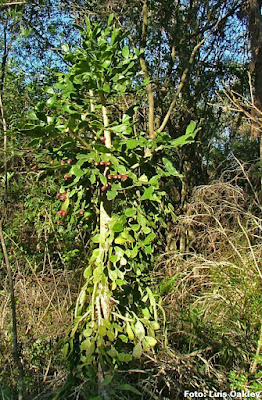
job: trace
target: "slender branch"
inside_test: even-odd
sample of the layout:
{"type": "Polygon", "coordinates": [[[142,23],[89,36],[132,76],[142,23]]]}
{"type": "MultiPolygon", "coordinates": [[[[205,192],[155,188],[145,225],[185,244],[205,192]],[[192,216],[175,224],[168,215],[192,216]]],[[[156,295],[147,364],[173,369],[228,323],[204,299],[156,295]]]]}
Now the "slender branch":
{"type": "MultiPolygon", "coordinates": [[[[141,68],[144,74],[144,78],[147,79],[149,78],[148,70],[144,54],[146,45],[147,32],[148,18],[148,13],[147,0],[144,0],[143,9],[143,23],[142,27],[141,44],[141,50],[143,50],[142,54],[140,56],[140,62],[141,68]]],[[[156,137],[156,133],[154,130],[154,99],[152,87],[150,82],[148,82],[146,86],[147,93],[149,106],[149,113],[148,122],[149,136],[154,139],[156,137]]]]}
{"type": "Polygon", "coordinates": [[[19,372],[18,393],[18,400],[23,400],[23,366],[20,359],[19,349],[17,335],[17,329],[16,306],[12,273],[3,233],[3,226],[7,212],[8,181],[7,170],[7,125],[4,112],[3,101],[4,85],[6,74],[6,70],[9,51],[11,46],[11,40],[8,46],[7,43],[7,24],[4,29],[4,54],[2,60],[1,70],[0,97],[0,113],[2,125],[3,134],[4,162],[4,180],[5,178],[4,197],[2,215],[0,222],[0,241],[6,266],[8,278],[10,295],[11,300],[12,322],[13,350],[13,354],[14,360],[19,372]]]}
{"type": "MultiPolygon", "coordinates": [[[[54,51],[61,59],[66,65],[71,65],[70,62],[66,61],[64,58],[63,52],[60,48],[55,46],[45,37],[39,32],[37,28],[32,25],[31,27],[30,25],[30,29],[32,29],[36,35],[36,37],[39,42],[43,47],[44,44],[44,50],[47,50],[47,48],[50,50],[54,51]]],[[[24,23],[28,25],[28,21],[24,18],[23,19],[24,23]]]]}
{"type": "Polygon", "coordinates": [[[73,138],[75,140],[82,144],[82,146],[91,151],[92,149],[92,148],[84,139],[77,135],[71,132],[68,132],[69,136],[73,138]]]}
{"type": "MultiPolygon", "coordinates": [[[[107,128],[109,124],[108,111],[106,104],[106,100],[104,95],[101,96],[102,112],[104,128],[105,145],[107,148],[111,148],[112,143],[111,142],[111,133],[107,128]]],[[[92,108],[92,104],[91,102],[91,106],[92,108]]]]}
{"type": "MultiPolygon", "coordinates": [[[[3,7],[15,5],[26,4],[26,2],[22,1],[15,1],[8,3],[4,3],[0,4],[1,7],[3,7]]],[[[33,5],[35,5],[34,3],[33,5]]]]}
{"type": "Polygon", "coordinates": [[[183,72],[178,88],[171,103],[168,111],[164,118],[163,122],[158,130],[158,132],[162,132],[165,128],[173,110],[176,104],[178,97],[180,94],[185,84],[188,74],[189,71],[193,63],[195,56],[197,52],[204,43],[213,33],[219,25],[223,23],[226,19],[234,13],[236,9],[236,7],[235,7],[223,17],[214,24],[210,31],[193,49],[190,56],[189,60],[188,65],[183,72]]]}
{"type": "Polygon", "coordinates": [[[76,24],[79,25],[79,20],[77,14],[75,5],[73,1],[70,1],[70,5],[72,9],[75,21],[76,24]]]}
{"type": "MultiPolygon", "coordinates": [[[[149,117],[148,126],[149,136],[154,139],[157,135],[154,129],[154,100],[152,86],[150,82],[146,85],[149,107],[149,117]]],[[[141,39],[141,44],[140,49],[145,51],[146,41],[147,14],[148,13],[146,0],[145,1],[143,8],[143,23],[141,39]]],[[[142,71],[144,74],[144,79],[148,79],[149,77],[147,65],[145,59],[144,54],[141,54],[139,60],[140,60],[140,64],[142,71]]],[[[135,43],[131,35],[127,35],[134,48],[136,47],[135,43]]],[[[123,29],[123,26],[120,19],[116,17],[119,24],[123,29]]]]}
{"type": "Polygon", "coordinates": [[[229,89],[223,82],[225,88],[223,92],[229,102],[229,106],[226,102],[217,92],[218,99],[231,111],[238,112],[242,113],[245,117],[253,123],[256,124],[256,128],[261,134],[262,130],[262,112],[255,106],[254,101],[253,90],[251,84],[250,72],[248,75],[249,77],[250,93],[251,101],[248,101],[245,97],[238,93],[234,91],[229,89]],[[254,114],[253,109],[255,112],[254,114]]]}
{"type": "MultiPolygon", "coordinates": [[[[262,323],[261,321],[260,332],[257,348],[256,353],[257,358],[260,355],[260,354],[262,343],[262,323]]],[[[250,369],[250,374],[252,375],[256,372],[258,361],[256,357],[250,369]]]]}
{"type": "Polygon", "coordinates": [[[2,226],[3,224],[3,217],[0,222],[0,240],[3,253],[7,271],[9,285],[9,289],[11,301],[12,319],[12,325],[13,347],[13,354],[14,360],[19,372],[18,395],[18,400],[23,400],[23,377],[24,375],[23,370],[23,366],[20,358],[20,354],[18,342],[17,327],[16,308],[16,304],[14,292],[14,287],[13,282],[12,271],[4,239],[2,226]]]}
{"type": "MultiPolygon", "coordinates": [[[[109,289],[108,278],[106,278],[104,282],[99,282],[98,293],[96,299],[96,306],[97,318],[98,326],[102,325],[103,318],[109,322],[111,310],[109,295],[109,289]]],[[[107,199],[106,195],[106,191],[101,190],[100,203],[100,234],[102,238],[105,238],[106,234],[108,231],[111,218],[112,202],[107,199]]],[[[107,128],[109,124],[108,110],[106,102],[106,98],[103,93],[100,97],[100,99],[102,106],[102,113],[104,129],[105,146],[110,149],[112,145],[111,138],[111,132],[107,128]]],[[[101,397],[105,400],[109,399],[108,391],[106,385],[104,385],[105,373],[104,367],[101,361],[98,364],[97,374],[98,388],[98,392],[101,397]]],[[[101,254],[103,251],[108,252],[108,246],[101,242],[100,244],[101,254]]],[[[106,176],[108,170],[107,166],[104,171],[104,176],[106,176]]],[[[91,109],[93,106],[92,101],[91,103],[91,109]]],[[[109,269],[109,264],[107,266],[109,269]]]]}

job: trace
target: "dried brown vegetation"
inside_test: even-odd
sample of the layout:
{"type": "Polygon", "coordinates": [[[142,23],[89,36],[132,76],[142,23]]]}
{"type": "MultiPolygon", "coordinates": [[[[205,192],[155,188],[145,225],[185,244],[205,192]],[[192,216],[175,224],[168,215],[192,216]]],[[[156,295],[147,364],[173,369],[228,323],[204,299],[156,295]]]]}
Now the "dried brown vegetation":
{"type": "MultiPolygon", "coordinates": [[[[232,370],[247,375],[246,388],[254,379],[254,375],[259,367],[252,357],[261,350],[257,342],[260,337],[260,329],[262,317],[262,303],[260,294],[262,289],[262,229],[261,206],[252,186],[247,167],[240,164],[239,170],[235,169],[234,179],[227,180],[223,179],[206,186],[196,187],[188,205],[186,215],[180,216],[173,229],[179,236],[172,238],[179,243],[181,231],[187,234],[187,251],[183,254],[178,250],[165,253],[155,271],[157,280],[161,279],[160,292],[166,313],[168,346],[166,351],[148,361],[154,370],[155,378],[150,390],[159,395],[164,393],[167,398],[183,398],[183,390],[189,389],[201,391],[214,390],[229,390],[233,388],[231,376],[232,370]],[[249,186],[251,196],[243,187],[243,182],[249,186]]],[[[262,386],[262,382],[256,377],[256,384],[262,386]]],[[[232,173],[223,175],[228,177],[232,173]]]]}
{"type": "MultiPolygon", "coordinates": [[[[17,272],[14,284],[17,308],[18,331],[22,361],[26,371],[27,387],[32,398],[50,398],[65,381],[68,373],[59,346],[59,341],[64,338],[72,321],[72,314],[69,310],[77,295],[78,289],[73,276],[67,271],[55,271],[50,272],[27,273],[17,272]]],[[[9,380],[10,386],[14,385],[16,378],[16,370],[13,364],[12,349],[10,298],[6,280],[0,292],[0,333],[1,375],[5,380],[9,380]]]]}

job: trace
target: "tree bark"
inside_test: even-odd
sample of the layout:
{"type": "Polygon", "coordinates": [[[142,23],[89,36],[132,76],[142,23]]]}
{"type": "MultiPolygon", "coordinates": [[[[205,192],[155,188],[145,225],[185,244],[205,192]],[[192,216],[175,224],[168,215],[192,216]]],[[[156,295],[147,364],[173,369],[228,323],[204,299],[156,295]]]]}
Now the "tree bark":
{"type": "Polygon", "coordinates": [[[23,366],[21,361],[17,336],[17,329],[16,306],[14,290],[12,271],[6,247],[3,231],[3,225],[6,217],[7,211],[8,182],[7,149],[7,132],[8,132],[4,109],[3,102],[4,85],[5,81],[8,56],[10,48],[7,44],[7,26],[4,27],[4,52],[1,65],[0,92],[0,114],[2,126],[3,136],[4,167],[4,178],[5,184],[3,197],[3,201],[2,214],[0,222],[0,241],[6,266],[8,278],[10,296],[11,300],[12,322],[13,350],[14,361],[17,367],[19,372],[18,389],[18,400],[23,400],[23,379],[24,375],[23,370],[23,366]]]}
{"type": "MultiPolygon", "coordinates": [[[[250,66],[251,71],[253,75],[254,81],[254,104],[255,106],[252,112],[254,119],[258,119],[262,115],[258,115],[257,109],[262,112],[262,21],[261,10],[262,0],[249,0],[248,9],[248,17],[249,31],[251,50],[252,58],[250,66]]],[[[262,135],[261,134],[258,124],[253,120],[251,127],[251,131],[252,137],[256,138],[262,135]]],[[[262,154],[259,155],[262,157],[262,154]]]]}
{"type": "MultiPolygon", "coordinates": [[[[108,278],[106,277],[104,283],[100,282],[98,287],[98,291],[96,301],[96,306],[98,321],[98,325],[102,325],[104,319],[109,321],[110,317],[110,304],[109,291],[108,278]]],[[[111,219],[112,201],[107,200],[106,191],[102,191],[100,199],[100,234],[102,238],[104,238],[109,228],[109,224],[111,219]]],[[[111,132],[105,128],[109,125],[108,110],[106,104],[105,96],[101,96],[102,110],[103,121],[104,127],[105,146],[110,149],[112,145],[111,140],[111,132]]],[[[105,400],[109,399],[107,388],[103,383],[105,376],[104,366],[100,362],[98,365],[97,377],[98,379],[98,394],[105,400]]],[[[102,243],[100,243],[100,247],[102,248],[105,253],[107,253],[109,249],[102,243]]],[[[104,173],[105,176],[107,173],[108,167],[106,167],[104,173]]]]}
{"type": "MultiPolygon", "coordinates": [[[[156,133],[154,127],[154,98],[153,93],[152,86],[150,82],[148,82],[146,86],[147,93],[148,99],[149,110],[148,119],[148,125],[149,137],[153,139],[156,137],[156,133]]],[[[146,45],[147,36],[148,14],[147,0],[144,0],[143,9],[143,20],[141,40],[141,50],[145,51],[146,45]]],[[[147,65],[146,62],[144,52],[143,52],[140,57],[140,62],[141,68],[144,74],[144,78],[147,79],[149,78],[147,65]]]]}

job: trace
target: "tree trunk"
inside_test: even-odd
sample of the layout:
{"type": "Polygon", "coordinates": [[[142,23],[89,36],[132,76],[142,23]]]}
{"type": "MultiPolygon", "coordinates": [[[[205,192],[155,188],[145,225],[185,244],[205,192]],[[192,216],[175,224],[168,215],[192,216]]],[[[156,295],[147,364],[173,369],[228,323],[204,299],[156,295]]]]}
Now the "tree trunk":
{"type": "MultiPolygon", "coordinates": [[[[108,281],[107,276],[105,282],[100,282],[98,288],[98,292],[96,300],[96,306],[98,321],[98,326],[103,324],[103,319],[110,321],[110,303],[108,281]]],[[[109,228],[109,224],[111,219],[112,201],[107,200],[106,191],[102,191],[100,199],[100,234],[102,238],[104,238],[109,228]]],[[[108,111],[106,105],[106,100],[104,96],[101,96],[102,110],[104,128],[105,145],[107,148],[111,148],[111,135],[110,131],[105,128],[109,125],[108,111]]],[[[105,400],[109,399],[107,392],[107,387],[103,385],[103,383],[105,376],[104,366],[99,362],[97,374],[98,382],[98,395],[102,397],[105,400]]],[[[102,243],[100,243],[100,247],[103,248],[104,253],[107,253],[109,249],[102,243]]],[[[104,173],[105,176],[107,173],[108,167],[106,167],[104,173]]]]}
{"type": "Polygon", "coordinates": [[[17,327],[16,306],[13,281],[12,271],[6,247],[3,231],[3,227],[7,212],[8,184],[8,174],[7,151],[7,138],[8,131],[3,102],[3,98],[5,81],[8,56],[11,44],[7,45],[7,25],[4,28],[4,52],[1,65],[0,92],[0,115],[3,134],[4,172],[4,180],[5,184],[3,196],[3,206],[1,212],[2,213],[0,223],[0,243],[2,248],[4,259],[6,265],[9,287],[11,301],[12,323],[13,349],[13,353],[14,361],[19,372],[18,387],[18,400],[22,400],[24,388],[23,380],[24,376],[23,366],[21,361],[17,336],[17,327]]]}
{"type": "MultiPolygon", "coordinates": [[[[248,0],[248,4],[247,9],[250,40],[251,49],[252,57],[250,68],[253,74],[254,82],[254,106],[252,113],[255,119],[261,119],[262,113],[262,16],[261,14],[262,0],[248,0]]],[[[260,160],[262,163],[262,139],[261,126],[254,121],[251,126],[251,133],[253,138],[260,137],[260,160]]]]}

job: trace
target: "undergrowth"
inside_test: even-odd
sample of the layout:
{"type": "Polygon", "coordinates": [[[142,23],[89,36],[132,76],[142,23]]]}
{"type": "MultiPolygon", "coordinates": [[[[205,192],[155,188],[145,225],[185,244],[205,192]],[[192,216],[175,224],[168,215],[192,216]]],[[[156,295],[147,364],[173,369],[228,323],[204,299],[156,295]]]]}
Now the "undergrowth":
{"type": "MultiPolygon", "coordinates": [[[[142,359],[117,372],[116,383],[128,389],[119,397],[116,390],[114,399],[184,399],[184,390],[212,391],[248,390],[257,392],[262,391],[262,358],[260,352],[261,341],[262,301],[261,295],[262,283],[262,229],[261,206],[258,199],[239,184],[239,179],[226,181],[222,179],[208,185],[195,188],[184,215],[179,216],[173,224],[174,235],[173,239],[179,245],[181,232],[186,235],[186,252],[182,253],[178,249],[163,253],[156,264],[154,271],[155,293],[165,311],[164,330],[158,331],[158,345],[154,351],[145,353],[142,359]],[[131,393],[130,388],[137,388],[131,393]]],[[[46,251],[41,270],[31,263],[33,259],[22,254],[24,250],[16,250],[21,259],[13,259],[19,328],[19,337],[26,376],[26,387],[29,398],[50,400],[54,398],[77,399],[87,399],[92,382],[80,380],[69,373],[59,346],[60,340],[65,336],[72,319],[71,311],[79,289],[79,270],[67,269],[62,257],[55,255],[56,265],[52,260],[52,255],[46,251]],[[21,268],[22,258],[27,268],[21,268]]],[[[16,373],[11,354],[11,318],[6,278],[1,276],[1,322],[1,354],[0,391],[2,399],[16,399],[16,394],[12,389],[15,385],[16,373]]],[[[16,244],[10,240],[9,244],[15,253],[16,244]]]]}

